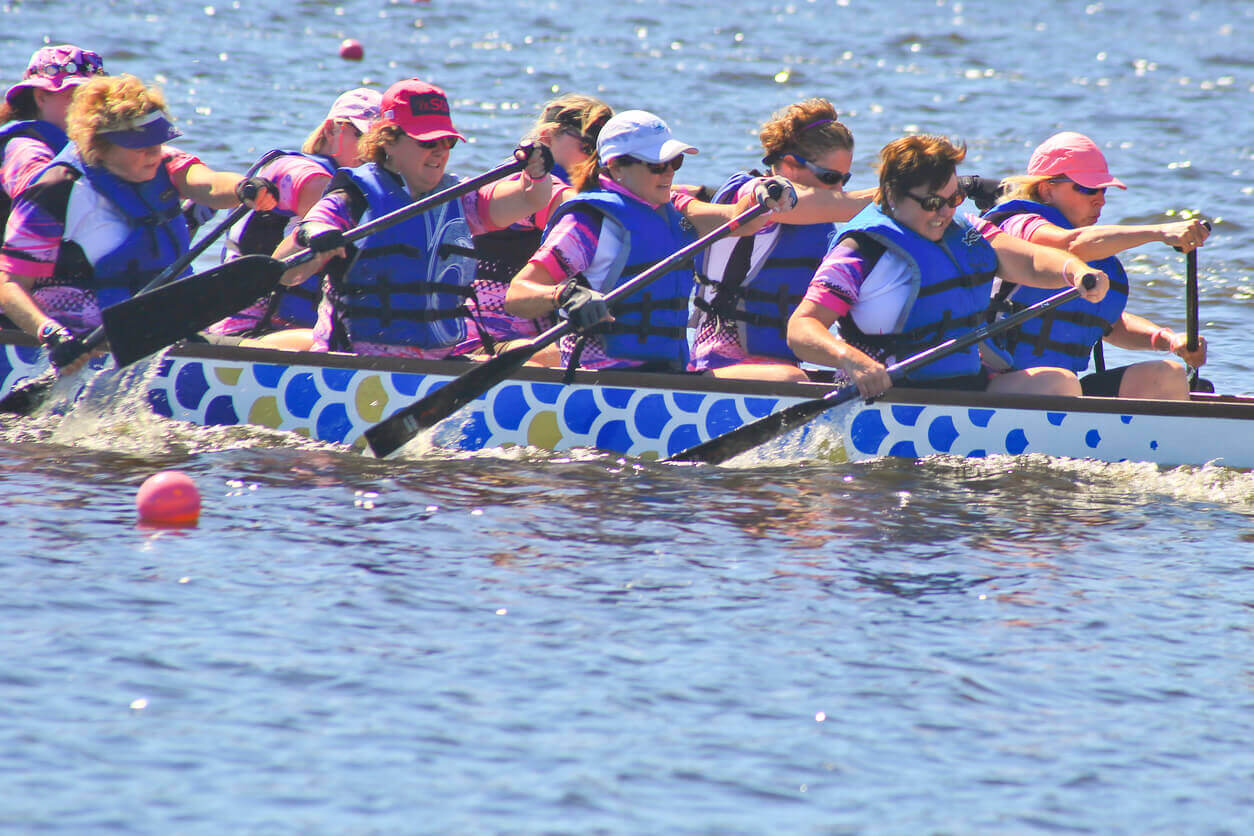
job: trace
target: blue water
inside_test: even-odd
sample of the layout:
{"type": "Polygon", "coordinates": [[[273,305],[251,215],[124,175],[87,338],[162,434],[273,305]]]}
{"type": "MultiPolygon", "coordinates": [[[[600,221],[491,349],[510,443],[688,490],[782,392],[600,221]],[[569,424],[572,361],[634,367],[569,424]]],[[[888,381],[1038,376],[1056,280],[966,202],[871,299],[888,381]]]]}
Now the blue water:
{"type": "MultiPolygon", "coordinates": [[[[1254,819],[1253,480],[1248,472],[1027,458],[681,469],[589,453],[571,456],[505,451],[382,462],[268,431],[201,429],[160,421],[120,393],[61,417],[0,420],[0,830],[18,833],[1245,833],[1254,819]],[[147,475],[167,467],[190,473],[205,498],[198,528],[157,531],[135,526],[134,492],[147,475]]],[[[216,167],[241,170],[269,147],[299,143],[341,89],[419,74],[448,88],[458,126],[475,141],[455,151],[455,169],[471,175],[500,161],[553,90],[595,92],[617,107],[653,108],[702,151],[683,172],[710,185],[755,160],[755,129],[776,108],[812,94],[831,97],[858,139],[854,186],[872,185],[875,151],[908,129],[965,138],[970,172],[1000,176],[1021,170],[1033,145],[1060,128],[1095,136],[1129,190],[1109,196],[1106,222],[1149,223],[1192,209],[1215,220],[1215,233],[1200,255],[1203,328],[1212,349],[1206,372],[1222,391],[1249,392],[1254,355],[1246,341],[1254,252],[1250,243],[1254,5],[1233,0],[1191,7],[1159,0],[1102,3],[796,2],[787,4],[386,2],[68,3],[0,3],[0,78],[10,84],[43,37],[96,48],[111,70],[160,81],[187,136],[179,144],[216,167]],[[335,48],[347,36],[365,43],[364,62],[340,61],[335,48]]],[[[1160,245],[1130,253],[1135,311],[1183,329],[1183,258],[1160,245]]]]}

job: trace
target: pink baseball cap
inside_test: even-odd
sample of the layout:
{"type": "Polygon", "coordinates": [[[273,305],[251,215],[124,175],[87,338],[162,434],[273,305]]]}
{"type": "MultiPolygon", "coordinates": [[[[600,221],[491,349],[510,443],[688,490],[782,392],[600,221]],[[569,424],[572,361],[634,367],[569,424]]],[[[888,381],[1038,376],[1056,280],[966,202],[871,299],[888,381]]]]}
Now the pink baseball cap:
{"type": "Polygon", "coordinates": [[[451,120],[449,106],[444,91],[440,88],[414,78],[395,83],[385,91],[382,97],[380,118],[383,122],[397,125],[411,138],[418,141],[427,141],[450,137],[465,141],[465,137],[455,129],[451,120]]]}
{"type": "Polygon", "coordinates": [[[1027,174],[1037,176],[1065,176],[1081,186],[1094,189],[1114,186],[1124,189],[1128,188],[1109,172],[1105,157],[1092,140],[1082,134],[1067,131],[1055,134],[1037,147],[1030,158],[1027,174]]]}
{"type": "Polygon", "coordinates": [[[347,121],[363,133],[369,130],[373,122],[379,118],[381,109],[382,95],[377,91],[366,88],[356,88],[342,94],[336,99],[326,117],[326,121],[347,121]]]}
{"type": "Polygon", "coordinates": [[[11,105],[16,106],[18,97],[24,94],[26,90],[41,89],[51,92],[58,92],[66,88],[83,83],[95,75],[105,74],[101,57],[96,53],[68,44],[40,48],[34,52],[21,81],[6,92],[5,99],[11,105]]]}

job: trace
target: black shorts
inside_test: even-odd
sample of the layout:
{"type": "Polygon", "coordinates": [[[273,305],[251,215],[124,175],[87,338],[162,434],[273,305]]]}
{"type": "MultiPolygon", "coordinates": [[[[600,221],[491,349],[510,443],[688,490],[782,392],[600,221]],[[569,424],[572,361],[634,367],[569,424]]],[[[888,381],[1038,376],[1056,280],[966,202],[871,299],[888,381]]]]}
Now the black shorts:
{"type": "Polygon", "coordinates": [[[1109,369],[1103,372],[1097,372],[1083,376],[1080,380],[1083,395],[1101,397],[1118,397],[1123,376],[1127,369],[1127,365],[1113,369],[1109,369]]]}
{"type": "Polygon", "coordinates": [[[907,379],[895,383],[896,386],[904,388],[919,388],[966,391],[986,391],[990,379],[987,369],[982,369],[979,373],[959,376],[926,380],[915,380],[907,379]]]}

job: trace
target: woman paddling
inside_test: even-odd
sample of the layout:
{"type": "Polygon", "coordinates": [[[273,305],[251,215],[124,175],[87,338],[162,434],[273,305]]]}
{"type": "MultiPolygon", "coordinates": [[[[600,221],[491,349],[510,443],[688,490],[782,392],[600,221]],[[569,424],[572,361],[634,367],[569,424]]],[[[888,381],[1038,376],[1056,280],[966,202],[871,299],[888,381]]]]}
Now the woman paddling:
{"type": "Polygon", "coordinates": [[[528,162],[521,178],[496,183],[361,239],[349,250],[341,233],[460,182],[458,178],[445,172],[452,148],[465,137],[453,127],[445,92],[416,78],[394,83],[382,96],[381,117],[361,140],[362,166],[337,172],[326,193],[306,215],[297,232],[275,254],[279,257],[307,245],[321,254],[313,261],[288,271],[281,281],[290,286],[326,269],[313,349],[436,359],[477,350],[482,336],[466,305],[474,273],[471,234],[505,227],[545,208],[552,194],[551,155],[540,145],[521,147],[515,153],[528,162]]]}
{"type": "MultiPolygon", "coordinates": [[[[614,322],[608,322],[603,295],[694,240],[691,228],[704,235],[760,201],[773,208],[796,202],[789,186],[786,200],[769,200],[763,185],[733,204],[706,203],[672,190],[673,177],[687,155],[698,149],[674,138],[665,122],[651,112],[631,110],[616,114],[600,129],[596,153],[572,173],[578,193],[566,201],[550,222],[542,246],[509,285],[506,309],[521,317],[541,317],[559,308],[583,334],[561,340],[562,362],[572,368],[645,368],[683,372],[689,360],[686,331],[688,301],[694,283],[692,266],[679,267],[616,305],[614,322]]],[[[750,235],[765,221],[759,220],[737,231],[750,235]]]]}
{"type": "Polygon", "coordinates": [[[189,249],[189,232],[179,204],[185,198],[214,209],[232,208],[244,200],[251,208],[272,208],[275,201],[266,182],[211,169],[197,158],[163,144],[182,134],[172,123],[160,92],[130,75],[94,78],[77,88],[66,118],[71,141],[14,203],[0,257],[0,306],[19,328],[38,338],[49,350],[53,364],[64,373],[78,368],[82,352],[78,337],[101,324],[100,309],[126,299],[189,249]]]}
{"type": "MultiPolygon", "coordinates": [[[[1026,174],[1005,180],[1010,189],[1001,203],[984,214],[1009,234],[1037,244],[1058,248],[1104,271],[1111,278],[1111,291],[1098,305],[1081,299],[1072,301],[1008,334],[998,342],[1012,354],[1016,367],[1059,366],[1084,373],[1095,345],[1103,340],[1123,349],[1172,352],[1194,368],[1206,361],[1206,342],[1202,336],[1195,352],[1188,349],[1186,336],[1126,311],[1130,280],[1116,254],[1142,244],[1159,241],[1188,252],[1205,243],[1210,230],[1199,220],[1143,225],[1098,225],[1108,187],[1127,188],[1108,171],[1106,158],[1090,138],[1075,132],[1061,132],[1048,139],[1033,151],[1026,174]]],[[[1084,395],[1185,400],[1190,396],[1185,366],[1166,360],[1149,360],[1085,375],[1080,380],[1084,395]]],[[[1039,302],[1044,294],[1037,289],[1002,282],[994,297],[1005,311],[1039,302]]]]}
{"type": "MultiPolygon", "coordinates": [[[[223,261],[250,254],[270,255],[323,195],[337,169],[360,166],[359,141],[379,116],[382,95],[373,89],[359,88],[340,94],[319,126],[310,134],[299,151],[276,149],[265,153],[247,173],[272,181],[278,189],[278,205],[271,211],[249,213],[229,231],[223,261]]],[[[245,310],[210,327],[207,332],[218,335],[248,335],[250,344],[301,351],[311,348],[321,290],[317,276],[298,286],[283,288],[245,310]]]]}
{"type": "Polygon", "coordinates": [[[13,202],[67,144],[66,115],[75,88],[96,75],[104,74],[103,62],[98,54],[71,45],[41,47],[32,56],[21,81],[9,88],[0,107],[0,243],[4,242],[4,230],[13,202]]]}
{"type": "MultiPolygon", "coordinates": [[[[551,318],[529,319],[511,315],[505,311],[505,300],[510,280],[524,267],[541,243],[543,232],[553,212],[573,191],[569,172],[574,170],[594,153],[596,140],[603,125],[612,115],[611,109],[601,100],[581,94],[566,94],[545,104],[536,123],[523,141],[540,143],[550,149],[554,162],[551,175],[554,179],[552,197],[542,210],[504,229],[484,232],[474,236],[474,249],[478,260],[473,287],[476,294],[466,303],[496,344],[496,351],[508,350],[514,341],[530,339],[552,325],[551,318]]],[[[556,348],[532,358],[537,365],[556,365],[557,355],[556,348]]]]}
{"type": "MultiPolygon", "coordinates": [[[[798,187],[798,205],[790,211],[778,213],[753,236],[716,242],[697,264],[698,291],[693,300],[692,324],[696,331],[689,370],[709,373],[717,377],[801,381],[808,379],[786,341],[787,324],[827,249],[837,221],[848,221],[874,198],[874,188],[848,194],[843,190],[850,178],[854,141],[850,130],[838,120],[835,108],[826,99],[812,98],[786,107],[762,127],[760,137],[771,173],[787,178],[798,187]]],[[[734,202],[753,189],[759,172],[741,172],[734,175],[715,193],[714,202],[734,202]]]]}
{"type": "MultiPolygon", "coordinates": [[[[912,136],[896,140],[881,149],[877,200],[854,218],[833,243],[789,325],[789,346],[804,360],[842,369],[865,398],[880,395],[894,384],[884,367],[984,323],[994,274],[1026,285],[1056,288],[1079,284],[1084,273],[1098,273],[1097,287],[1081,293],[1096,302],[1107,292],[1105,275],[1054,249],[1033,245],[1005,234],[986,220],[959,218],[954,213],[966,196],[957,183],[956,166],[965,158],[965,149],[937,136],[912,136]],[[840,338],[829,330],[839,321],[840,338]]],[[[954,353],[921,368],[897,385],[1079,396],[1079,382],[1071,371],[1060,368],[1009,369],[1009,355],[984,344],[954,353]]]]}

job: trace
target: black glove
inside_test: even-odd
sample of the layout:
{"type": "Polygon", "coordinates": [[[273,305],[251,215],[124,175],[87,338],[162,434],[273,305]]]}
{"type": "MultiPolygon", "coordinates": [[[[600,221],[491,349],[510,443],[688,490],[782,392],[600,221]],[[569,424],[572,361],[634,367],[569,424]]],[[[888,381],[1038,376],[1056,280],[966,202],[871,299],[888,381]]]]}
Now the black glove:
{"type": "Polygon", "coordinates": [[[554,159],[549,148],[541,143],[537,142],[520,144],[514,151],[514,159],[526,165],[524,172],[533,180],[540,179],[549,173],[554,165],[554,159]],[[533,172],[537,165],[542,167],[542,171],[537,174],[533,172]]]}
{"type": "Polygon", "coordinates": [[[269,192],[277,202],[279,195],[278,190],[274,183],[268,179],[254,176],[245,178],[236,183],[234,190],[235,195],[241,204],[255,200],[263,190],[269,192]]]}
{"type": "Polygon", "coordinates": [[[71,364],[87,352],[86,346],[69,329],[54,321],[49,321],[44,324],[39,331],[38,338],[48,352],[52,365],[59,370],[71,364]]]}
{"type": "Polygon", "coordinates": [[[797,201],[797,196],[793,184],[785,178],[777,176],[771,176],[759,181],[754,187],[754,196],[759,206],[763,205],[769,200],[775,200],[783,204],[780,208],[785,210],[795,208],[797,201]]]}
{"type": "Polygon", "coordinates": [[[298,228],[295,240],[298,245],[309,248],[316,253],[328,252],[347,246],[347,241],[340,230],[333,228],[328,228],[309,236],[307,228],[303,225],[298,228]]]}
{"type": "Polygon", "coordinates": [[[599,292],[578,284],[577,279],[571,277],[556,294],[556,307],[564,314],[576,331],[585,331],[611,318],[604,296],[599,292]]]}
{"type": "Polygon", "coordinates": [[[958,185],[974,202],[979,211],[984,212],[996,205],[1001,195],[1001,181],[974,175],[958,176],[958,185]]]}

